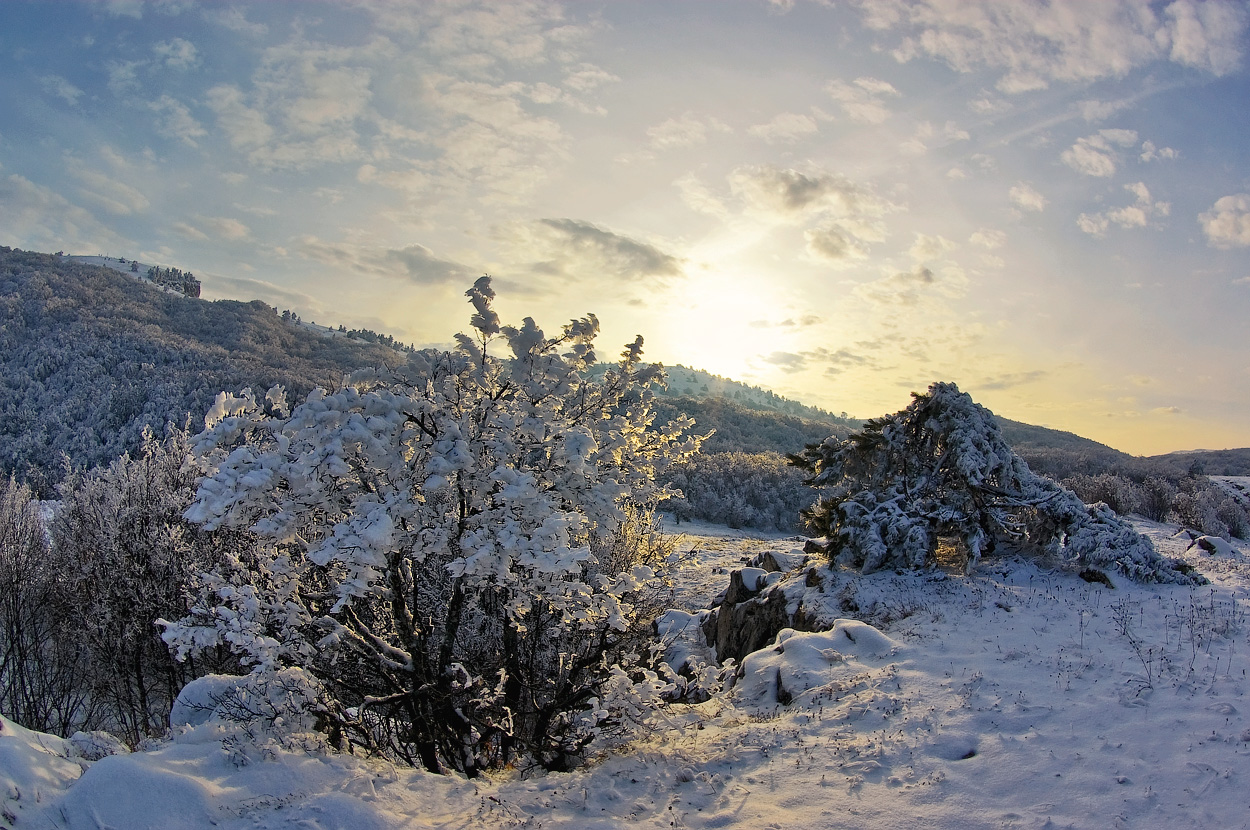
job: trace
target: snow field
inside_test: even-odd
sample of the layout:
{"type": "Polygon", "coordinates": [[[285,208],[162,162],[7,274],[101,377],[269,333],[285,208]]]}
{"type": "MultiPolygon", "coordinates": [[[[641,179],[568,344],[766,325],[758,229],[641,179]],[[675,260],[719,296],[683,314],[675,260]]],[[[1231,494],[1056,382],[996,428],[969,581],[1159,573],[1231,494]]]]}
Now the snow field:
{"type": "MultiPolygon", "coordinates": [[[[860,577],[830,572],[818,586],[796,585],[787,595],[837,624],[825,633],[782,632],[778,642],[745,658],[737,685],[705,702],[660,712],[631,745],[606,749],[573,774],[528,775],[518,770],[472,780],[395,767],[380,761],[297,749],[297,741],[249,740],[207,721],[150,750],[88,762],[74,744],[3,723],[0,739],[1,826],[65,828],[309,828],[749,828],[1227,828],[1250,827],[1250,689],[1246,615],[1250,578],[1250,552],[1244,542],[1210,554],[1169,526],[1138,523],[1164,555],[1182,557],[1211,578],[1209,587],[1141,586],[1113,575],[1115,590],[1020,558],[986,559],[972,577],[885,572],[860,577]]],[[[682,524],[676,603],[688,613],[706,605],[728,583],[727,571],[760,551],[789,554],[796,541],[682,524]]],[[[699,654],[702,640],[684,636],[675,647],[699,654]]]]}

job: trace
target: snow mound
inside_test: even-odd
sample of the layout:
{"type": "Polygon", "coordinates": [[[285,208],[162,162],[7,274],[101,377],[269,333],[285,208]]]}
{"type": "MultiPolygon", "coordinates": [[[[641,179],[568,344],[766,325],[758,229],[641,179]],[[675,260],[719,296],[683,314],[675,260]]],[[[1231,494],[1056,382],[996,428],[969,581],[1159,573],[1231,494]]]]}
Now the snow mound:
{"type": "Polygon", "coordinates": [[[1193,545],[1200,549],[1207,554],[1228,557],[1235,556],[1237,552],[1235,548],[1226,540],[1217,536],[1203,535],[1198,537],[1194,540],[1193,545]]]}
{"type": "Polygon", "coordinates": [[[22,813],[27,810],[36,811],[42,802],[49,800],[80,777],[85,765],[75,759],[76,752],[72,744],[60,738],[26,729],[6,718],[0,717],[0,818],[1,826],[12,826],[20,822],[22,813]]]}
{"type": "Polygon", "coordinates": [[[848,688],[847,682],[867,670],[878,669],[889,664],[905,647],[869,624],[855,620],[839,619],[829,631],[801,633],[789,628],[780,631],[773,646],[752,653],[743,660],[741,677],[733,692],[741,703],[762,707],[796,704],[805,701],[808,706],[819,705],[824,691],[836,697],[848,688]]]}

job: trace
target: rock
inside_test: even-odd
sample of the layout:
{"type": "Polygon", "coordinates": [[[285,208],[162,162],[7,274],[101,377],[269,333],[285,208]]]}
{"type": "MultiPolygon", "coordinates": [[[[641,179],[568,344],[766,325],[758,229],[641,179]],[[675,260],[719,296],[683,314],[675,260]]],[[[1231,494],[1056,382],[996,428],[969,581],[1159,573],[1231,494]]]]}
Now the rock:
{"type": "Polygon", "coordinates": [[[809,618],[800,602],[793,614],[787,612],[789,602],[784,589],[795,582],[760,582],[758,590],[749,589],[740,570],[730,574],[730,585],[720,606],[709,613],[701,628],[708,644],[715,649],[718,662],[723,663],[731,657],[740,663],[746,655],[773,643],[779,631],[789,627],[799,631],[816,631],[817,620],[809,618]]]}

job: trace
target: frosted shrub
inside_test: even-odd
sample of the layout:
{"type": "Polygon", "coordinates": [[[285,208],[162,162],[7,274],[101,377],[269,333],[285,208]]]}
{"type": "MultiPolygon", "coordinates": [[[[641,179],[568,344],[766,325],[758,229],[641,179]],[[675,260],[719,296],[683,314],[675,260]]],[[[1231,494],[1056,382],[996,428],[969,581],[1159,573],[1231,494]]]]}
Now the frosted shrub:
{"type": "Polygon", "coordinates": [[[436,770],[451,768],[474,774],[485,766],[531,762],[554,768],[565,765],[603,729],[618,724],[644,700],[660,699],[646,640],[665,549],[647,512],[670,493],[655,484],[657,472],[697,451],[699,439],[687,436],[690,421],[654,425],[652,386],[662,370],[641,364],[641,337],[626,349],[616,368],[593,380],[587,376],[599,323],[593,315],[572,322],[551,339],[528,317],[519,328],[500,325],[488,276],[466,292],[474,307],[473,335],[458,334],[458,349],[414,353],[405,373],[361,372],[334,391],[316,390],[290,412],[279,389],[260,399],[250,393],[219,396],[196,447],[206,477],[187,516],[209,528],[246,527],[267,542],[258,552],[233,557],[202,578],[199,601],[187,617],[167,625],[166,640],[183,654],[226,643],[263,674],[294,666],[306,669],[325,689],[318,716],[332,736],[436,770]],[[491,352],[500,340],[508,346],[506,359],[491,352]]]}
{"type": "Polygon", "coordinates": [[[899,413],[870,421],[862,431],[842,440],[831,438],[790,458],[809,473],[808,483],[822,490],[821,500],[802,514],[811,529],[828,538],[830,553],[836,563],[870,572],[884,568],[918,568],[932,565],[939,536],[957,537],[968,550],[968,569],[1000,540],[1024,543],[1062,556],[1080,568],[1090,565],[1112,568],[1139,580],[1190,583],[1202,579],[1157,554],[1148,540],[1104,505],[1086,506],[1074,493],[1034,473],[1004,440],[993,414],[950,383],[936,383],[899,413]]]}

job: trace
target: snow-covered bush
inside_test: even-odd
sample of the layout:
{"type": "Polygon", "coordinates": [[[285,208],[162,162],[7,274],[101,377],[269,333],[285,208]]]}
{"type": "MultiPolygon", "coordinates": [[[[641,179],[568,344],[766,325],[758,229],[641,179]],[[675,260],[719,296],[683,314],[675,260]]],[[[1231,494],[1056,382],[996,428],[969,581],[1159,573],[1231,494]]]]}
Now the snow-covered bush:
{"type": "Polygon", "coordinates": [[[0,478],[0,712],[32,730],[68,735],[78,730],[96,728],[98,720],[94,703],[82,680],[87,660],[75,629],[80,618],[71,598],[61,587],[59,570],[51,558],[45,528],[30,489],[11,478],[0,478]]]}
{"type": "Polygon", "coordinates": [[[832,438],[791,457],[792,462],[809,472],[809,483],[823,490],[820,500],[803,514],[810,527],[829,539],[831,557],[838,563],[868,572],[888,567],[917,568],[932,565],[939,537],[957,537],[968,552],[968,569],[1000,539],[1029,544],[1063,556],[1075,565],[1112,568],[1141,580],[1188,583],[1200,579],[1157,554],[1148,540],[1103,505],[1088,507],[1073,493],[1034,473],[1004,440],[994,416],[951,383],[936,383],[899,413],[869,421],[863,430],[843,440],[832,438]]]}
{"type": "Polygon", "coordinates": [[[801,510],[812,503],[813,493],[803,483],[802,473],[786,463],[785,458],[777,453],[726,452],[701,455],[688,463],[677,466],[668,476],[668,483],[682,492],[683,497],[672,501],[668,507],[679,520],[698,519],[738,528],[747,527],[770,530],[793,531],[798,529],[798,517],[801,510]]]}
{"type": "Polygon", "coordinates": [[[190,584],[196,574],[214,567],[219,547],[230,546],[235,552],[249,543],[241,533],[210,535],[181,516],[193,500],[198,471],[190,465],[189,434],[175,427],[161,440],[146,430],[140,449],[94,471],[70,474],[61,485],[62,500],[50,527],[58,591],[73,608],[75,641],[80,645],[85,662],[77,668],[77,682],[98,709],[100,726],[115,733],[133,747],[146,738],[164,735],[171,707],[183,684],[202,674],[238,666],[228,653],[204,654],[195,662],[174,662],[155,620],[182,616],[189,610],[190,584]]]}
{"type": "Polygon", "coordinates": [[[475,308],[472,335],[459,334],[457,350],[416,352],[404,373],[359,372],[334,391],[315,390],[291,412],[279,389],[260,400],[250,392],[220,396],[196,445],[206,477],[187,516],[209,528],[249,528],[268,544],[233,557],[203,577],[199,601],[187,617],[167,625],[166,640],[183,654],[226,643],[263,674],[294,666],[306,669],[327,690],[318,715],[332,736],[436,770],[452,768],[473,774],[485,766],[521,762],[563,766],[598,733],[637,709],[637,698],[659,699],[647,640],[658,572],[668,553],[648,511],[669,492],[655,483],[658,471],[698,450],[687,421],[655,425],[651,384],[661,379],[661,369],[641,365],[641,337],[626,349],[617,367],[594,379],[587,376],[599,323],[593,315],[572,322],[550,339],[528,317],[519,328],[500,325],[488,276],[466,293],[475,308]],[[489,349],[503,339],[511,354],[501,359],[489,349]]]}

